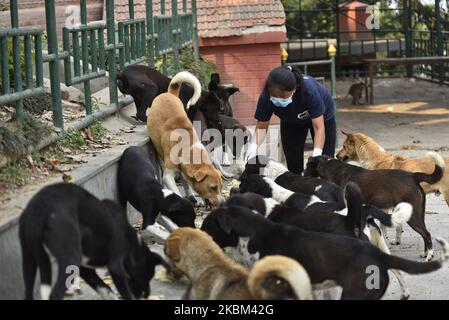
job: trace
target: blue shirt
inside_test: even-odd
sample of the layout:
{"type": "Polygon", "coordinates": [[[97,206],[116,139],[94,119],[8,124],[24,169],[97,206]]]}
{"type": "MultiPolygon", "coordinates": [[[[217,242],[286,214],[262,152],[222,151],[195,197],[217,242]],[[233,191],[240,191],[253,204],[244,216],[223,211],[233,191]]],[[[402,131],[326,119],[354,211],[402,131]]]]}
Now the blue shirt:
{"type": "Polygon", "coordinates": [[[285,107],[276,107],[270,100],[270,96],[268,92],[264,90],[259,98],[254,118],[260,121],[269,121],[273,113],[280,118],[282,122],[293,124],[306,124],[312,119],[320,117],[323,114],[325,122],[335,116],[335,108],[330,94],[325,87],[310,76],[304,76],[303,98],[301,100],[301,94],[299,88],[294,94],[292,98],[292,103],[285,107]]]}

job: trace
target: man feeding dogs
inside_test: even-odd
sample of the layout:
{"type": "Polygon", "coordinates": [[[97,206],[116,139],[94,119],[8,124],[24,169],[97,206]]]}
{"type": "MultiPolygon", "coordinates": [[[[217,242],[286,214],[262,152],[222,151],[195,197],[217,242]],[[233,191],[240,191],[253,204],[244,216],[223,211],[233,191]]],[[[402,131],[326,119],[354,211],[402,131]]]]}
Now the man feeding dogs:
{"type": "Polygon", "coordinates": [[[314,142],[313,156],[326,155],[333,157],[335,152],[336,135],[335,108],[331,96],[327,90],[313,78],[309,76],[304,76],[294,67],[277,67],[271,71],[267,79],[264,89],[259,98],[255,114],[257,122],[253,141],[246,152],[246,160],[253,158],[257,153],[258,146],[264,140],[273,112],[282,120],[280,126],[282,143],[287,163],[288,169],[295,174],[300,174],[303,170],[304,147],[308,132],[310,129],[314,142]]]}

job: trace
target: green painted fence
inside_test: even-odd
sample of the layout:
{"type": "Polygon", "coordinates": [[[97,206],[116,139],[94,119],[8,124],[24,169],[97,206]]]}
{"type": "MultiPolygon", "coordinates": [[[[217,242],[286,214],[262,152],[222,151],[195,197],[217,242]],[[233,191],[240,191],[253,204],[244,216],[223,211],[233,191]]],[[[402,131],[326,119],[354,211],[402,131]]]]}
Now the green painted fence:
{"type": "Polygon", "coordinates": [[[0,104],[15,103],[18,120],[23,117],[23,99],[43,93],[43,63],[49,64],[54,123],[64,135],[64,123],[62,115],[59,60],[63,60],[64,80],[67,87],[83,83],[85,98],[86,117],[73,127],[80,128],[90,125],[94,120],[111,114],[133,100],[127,99],[119,102],[116,81],[116,72],[128,65],[146,62],[152,67],[157,58],[163,57],[163,73],[167,70],[167,55],[173,54],[173,63],[176,68],[179,62],[179,50],[193,44],[196,60],[199,60],[196,9],[196,0],[191,0],[191,11],[187,7],[187,0],[182,0],[182,7],[178,9],[178,0],[171,0],[171,13],[167,15],[166,0],[160,1],[160,12],[155,15],[152,0],[145,0],[146,18],[135,19],[134,0],[128,0],[129,12],[129,19],[117,21],[114,16],[114,0],[107,0],[105,4],[106,20],[87,23],[87,9],[86,0],[80,0],[80,24],[64,27],[62,31],[62,52],[59,48],[55,11],[55,0],[45,0],[48,53],[44,54],[42,50],[43,30],[36,28],[19,28],[18,0],[10,0],[10,8],[11,28],[0,28],[0,77],[1,81],[0,104]],[[109,109],[98,112],[92,112],[91,80],[107,75],[109,79],[110,99],[109,109]],[[13,56],[14,84],[10,87],[8,42],[12,42],[13,56]],[[22,49],[24,60],[22,61],[22,49]],[[23,64],[25,71],[23,75],[23,64]]]}

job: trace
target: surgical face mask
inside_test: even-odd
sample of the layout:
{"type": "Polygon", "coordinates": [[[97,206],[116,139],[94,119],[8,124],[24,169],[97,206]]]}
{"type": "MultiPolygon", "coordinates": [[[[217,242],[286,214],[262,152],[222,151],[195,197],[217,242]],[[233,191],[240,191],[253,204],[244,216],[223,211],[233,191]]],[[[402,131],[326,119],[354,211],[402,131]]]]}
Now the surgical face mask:
{"type": "Polygon", "coordinates": [[[270,96],[270,100],[275,106],[284,108],[285,107],[292,103],[292,99],[293,95],[288,98],[284,99],[285,98],[279,98],[270,96]]]}

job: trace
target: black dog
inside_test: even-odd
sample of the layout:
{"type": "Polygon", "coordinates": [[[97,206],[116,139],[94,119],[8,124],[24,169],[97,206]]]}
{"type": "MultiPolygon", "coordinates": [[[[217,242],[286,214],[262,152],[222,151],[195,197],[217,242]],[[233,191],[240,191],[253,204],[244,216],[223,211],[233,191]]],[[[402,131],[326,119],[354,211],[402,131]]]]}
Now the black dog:
{"type": "Polygon", "coordinates": [[[69,267],[79,268],[79,274],[90,286],[104,297],[111,296],[112,291],[99,277],[93,269],[103,267],[107,267],[114,283],[121,296],[125,299],[147,297],[150,293],[149,281],[153,278],[156,264],[167,265],[159,255],[151,252],[145,244],[141,242],[133,228],[129,224],[124,213],[119,206],[109,200],[101,201],[77,185],[58,183],[44,188],[35,195],[30,201],[19,220],[19,234],[22,251],[24,281],[26,290],[25,299],[33,299],[33,290],[36,273],[39,268],[41,283],[41,298],[46,299],[62,299],[66,289],[66,282],[70,274],[69,267]],[[51,263],[46,249],[56,258],[58,265],[58,276],[54,286],[51,290],[51,263]]]}
{"type": "Polygon", "coordinates": [[[253,174],[261,174],[275,181],[279,185],[292,191],[310,195],[317,195],[321,200],[326,201],[343,203],[343,189],[331,182],[315,177],[305,177],[291,172],[282,164],[264,156],[259,155],[249,160],[242,175],[253,174]]]}
{"type": "MultiPolygon", "coordinates": [[[[153,68],[142,65],[131,65],[126,67],[123,71],[117,73],[117,83],[118,87],[123,94],[128,94],[133,97],[137,111],[136,118],[142,121],[146,122],[146,111],[151,105],[155,97],[162,93],[167,92],[170,81],[170,79],[153,68]]],[[[190,106],[189,118],[192,119],[196,110],[201,110],[205,115],[209,125],[214,123],[218,123],[218,112],[225,112],[229,96],[236,92],[237,88],[229,88],[219,85],[217,76],[213,76],[209,85],[209,91],[203,91],[200,99],[195,106],[190,106]]],[[[182,84],[179,96],[185,107],[193,95],[193,89],[188,85],[182,84]]]]}
{"type": "Polygon", "coordinates": [[[249,238],[247,249],[250,254],[258,253],[261,258],[268,255],[284,255],[295,259],[303,265],[309,274],[313,284],[318,284],[327,280],[335,281],[343,290],[341,299],[380,299],[386,291],[389,281],[388,269],[398,269],[413,274],[419,274],[434,271],[441,268],[442,264],[449,256],[449,243],[441,238],[436,239],[443,245],[443,253],[441,261],[423,262],[411,261],[386,254],[365,241],[348,237],[326,233],[305,231],[297,227],[273,222],[243,207],[216,208],[204,221],[202,229],[211,235],[215,242],[222,247],[236,247],[241,238],[249,238]],[[376,286],[367,287],[368,277],[373,274],[368,272],[372,266],[376,266],[376,286]]]}
{"type": "Polygon", "coordinates": [[[259,194],[267,198],[271,198],[287,206],[302,210],[306,209],[309,210],[321,210],[333,212],[343,210],[345,207],[344,201],[340,202],[325,202],[316,196],[291,191],[278,185],[271,179],[267,177],[264,177],[258,174],[251,174],[247,175],[245,174],[239,178],[241,182],[239,188],[241,193],[252,192],[259,194]]]}
{"type": "MultiPolygon", "coordinates": [[[[436,163],[434,172],[432,174],[418,173],[413,173],[400,170],[369,170],[356,166],[348,164],[336,159],[324,156],[310,158],[307,164],[305,172],[306,175],[317,176],[335,183],[340,186],[343,186],[350,181],[357,183],[362,191],[365,203],[376,207],[380,209],[388,210],[395,207],[404,202],[410,204],[413,209],[412,216],[408,223],[413,229],[421,235],[424,240],[425,246],[425,251],[422,256],[429,260],[433,257],[432,242],[431,236],[425,225],[425,207],[426,199],[425,194],[420,186],[420,182],[426,182],[430,184],[436,183],[442,178],[444,170],[444,161],[437,153],[430,153],[436,163]]],[[[397,230],[396,243],[400,243],[400,238],[401,230],[397,230]]]]}
{"type": "Polygon", "coordinates": [[[283,223],[294,225],[308,231],[324,232],[336,234],[368,240],[369,232],[368,224],[370,228],[374,228],[380,232],[373,219],[377,219],[386,226],[392,227],[407,222],[411,215],[411,207],[402,208],[401,212],[396,212],[392,214],[387,214],[380,210],[371,206],[367,206],[363,204],[363,197],[359,188],[355,183],[350,182],[345,188],[345,198],[347,207],[342,214],[310,209],[305,211],[293,208],[280,204],[269,198],[264,198],[257,194],[251,192],[233,195],[226,200],[221,207],[241,206],[258,212],[274,222],[283,223]]]}
{"type": "Polygon", "coordinates": [[[128,202],[143,215],[143,219],[142,230],[154,224],[159,213],[165,215],[180,227],[195,227],[195,211],[192,202],[186,199],[181,197],[167,189],[163,189],[163,186],[157,181],[154,167],[146,154],[141,148],[132,146],[126,149],[123,154],[119,162],[118,174],[119,197],[121,206],[125,209],[128,202]]]}

